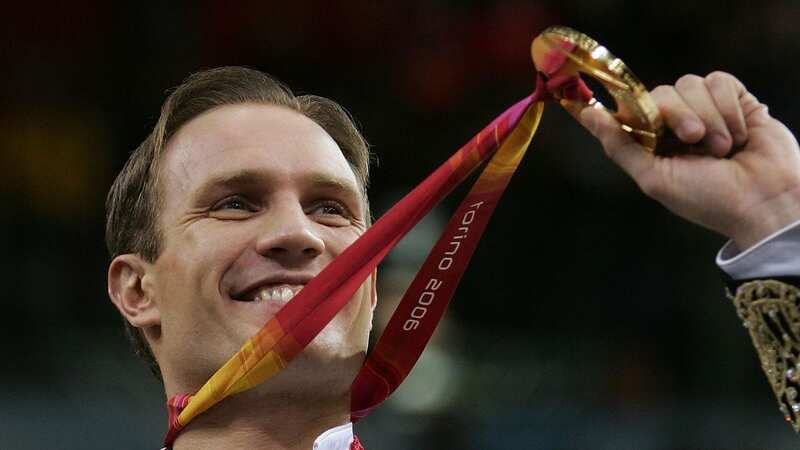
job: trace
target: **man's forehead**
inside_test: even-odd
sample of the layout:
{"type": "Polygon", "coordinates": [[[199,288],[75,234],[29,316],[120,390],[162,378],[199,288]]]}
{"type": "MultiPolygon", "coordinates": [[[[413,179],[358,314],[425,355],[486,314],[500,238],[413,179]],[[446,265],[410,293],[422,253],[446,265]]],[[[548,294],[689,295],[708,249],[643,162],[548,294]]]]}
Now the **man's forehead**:
{"type": "Polygon", "coordinates": [[[247,170],[264,174],[269,171],[301,174],[307,172],[310,177],[334,179],[356,186],[355,175],[335,141],[317,124],[310,119],[294,111],[271,105],[242,104],[220,107],[199,116],[183,126],[170,141],[165,149],[162,172],[173,186],[181,190],[192,190],[214,178],[225,178],[247,170]]]}

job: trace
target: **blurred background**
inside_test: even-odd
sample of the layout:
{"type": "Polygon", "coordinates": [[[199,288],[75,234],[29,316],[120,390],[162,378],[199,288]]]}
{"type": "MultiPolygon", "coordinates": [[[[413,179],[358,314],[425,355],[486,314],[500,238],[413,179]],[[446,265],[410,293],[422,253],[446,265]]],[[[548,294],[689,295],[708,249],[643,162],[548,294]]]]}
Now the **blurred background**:
{"type": "MultiPolygon", "coordinates": [[[[797,130],[800,30],[800,2],[661,1],[437,1],[270,2],[197,1],[190,6],[164,2],[15,2],[5,6],[0,25],[0,200],[0,279],[4,291],[0,331],[0,449],[158,449],[167,424],[161,386],[128,349],[119,317],[106,296],[107,257],[103,243],[104,197],[118,170],[155,123],[165,92],[196,70],[224,65],[244,65],[270,72],[300,92],[331,96],[353,112],[378,158],[370,193],[376,218],[503,109],[532,91],[534,74],[528,51],[531,39],[550,24],[566,24],[593,36],[626,61],[649,87],[671,82],[684,73],[705,74],[718,68],[734,73],[789,127],[797,130]]],[[[578,125],[557,106],[549,106],[532,148],[497,211],[432,346],[399,392],[356,428],[369,449],[797,449],[800,439],[783,421],[749,339],[724,292],[713,258],[725,239],[679,219],[644,197],[578,125]]],[[[460,198],[454,197],[432,213],[380,268],[379,331],[460,198]]]]}

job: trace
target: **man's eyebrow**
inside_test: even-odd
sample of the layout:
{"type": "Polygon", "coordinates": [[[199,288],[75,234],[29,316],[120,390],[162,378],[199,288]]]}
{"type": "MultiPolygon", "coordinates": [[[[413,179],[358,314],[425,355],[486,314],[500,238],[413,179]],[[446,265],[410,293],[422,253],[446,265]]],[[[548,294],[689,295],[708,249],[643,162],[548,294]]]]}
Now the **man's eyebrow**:
{"type": "MultiPolygon", "coordinates": [[[[196,189],[193,198],[202,199],[218,190],[233,189],[246,189],[269,183],[270,176],[266,173],[249,169],[246,169],[234,172],[222,174],[209,179],[196,189]]],[[[360,198],[361,191],[350,179],[320,172],[314,172],[303,177],[301,182],[314,189],[333,191],[342,194],[350,194],[360,198]]]]}
{"type": "Polygon", "coordinates": [[[359,196],[360,191],[354,183],[345,178],[323,173],[311,173],[305,180],[310,186],[318,188],[327,189],[344,193],[351,193],[359,196]]]}
{"type": "Polygon", "coordinates": [[[218,175],[204,182],[200,187],[195,190],[193,197],[197,199],[202,199],[220,189],[228,189],[252,187],[263,183],[265,175],[256,171],[247,169],[240,171],[218,175]]]}

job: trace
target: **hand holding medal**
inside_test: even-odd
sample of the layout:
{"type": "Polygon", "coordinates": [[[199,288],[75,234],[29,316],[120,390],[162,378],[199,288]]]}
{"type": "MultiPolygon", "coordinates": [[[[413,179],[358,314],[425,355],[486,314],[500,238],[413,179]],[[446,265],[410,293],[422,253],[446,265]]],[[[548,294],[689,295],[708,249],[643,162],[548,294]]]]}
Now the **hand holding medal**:
{"type": "Polygon", "coordinates": [[[797,175],[800,171],[797,141],[787,128],[769,115],[768,109],[733,76],[723,72],[714,72],[705,77],[685,75],[672,86],[659,86],[649,93],[626,65],[591,38],[567,27],[553,27],[544,31],[532,44],[532,52],[537,68],[552,79],[577,74],[588,75],[605,87],[616,102],[616,112],[609,111],[593,99],[584,103],[560,99],[561,104],[600,140],[608,156],[626,171],[645,193],[679,216],[730,238],[742,249],[749,247],[800,217],[800,207],[797,175]],[[553,51],[564,59],[564,63],[553,66],[553,51]]]}

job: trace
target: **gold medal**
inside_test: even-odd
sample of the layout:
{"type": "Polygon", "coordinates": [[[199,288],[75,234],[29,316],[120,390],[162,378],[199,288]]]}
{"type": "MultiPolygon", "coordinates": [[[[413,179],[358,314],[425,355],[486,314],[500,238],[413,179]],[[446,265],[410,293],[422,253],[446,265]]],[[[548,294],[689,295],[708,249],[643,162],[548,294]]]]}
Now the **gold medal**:
{"type": "MultiPolygon", "coordinates": [[[[584,34],[570,28],[561,26],[554,26],[543,31],[533,42],[531,46],[532,57],[537,68],[550,78],[558,76],[572,76],[582,73],[594,79],[602,85],[614,99],[616,104],[616,111],[609,111],[621,125],[623,130],[633,135],[638,142],[649,151],[655,152],[659,139],[664,133],[663,121],[656,105],[646,88],[625,64],[597,42],[584,34]],[[554,49],[567,59],[554,72],[550,73],[542,69],[548,66],[547,55],[552,55],[554,49]]],[[[559,98],[563,106],[574,111],[574,102],[559,98]]],[[[605,107],[593,97],[585,106],[598,107],[605,107]]]]}

